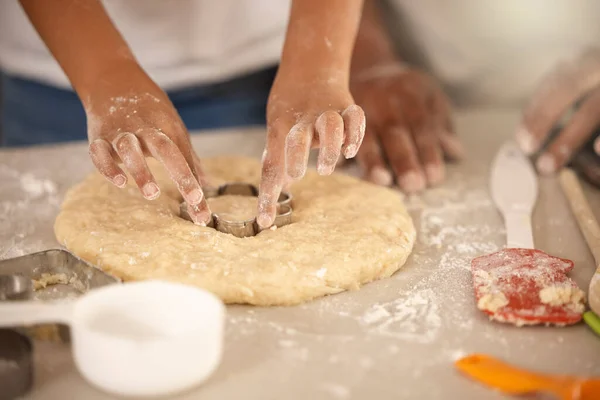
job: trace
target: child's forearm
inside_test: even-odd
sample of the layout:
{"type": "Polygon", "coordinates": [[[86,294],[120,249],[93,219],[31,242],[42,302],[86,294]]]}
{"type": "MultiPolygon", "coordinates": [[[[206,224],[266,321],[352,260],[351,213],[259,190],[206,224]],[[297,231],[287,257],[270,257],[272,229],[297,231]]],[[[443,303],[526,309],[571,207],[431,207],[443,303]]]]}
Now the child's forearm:
{"type": "Polygon", "coordinates": [[[99,0],[19,0],[30,20],[49,49],[58,62],[84,103],[90,87],[95,83],[95,80],[105,72],[123,65],[137,65],[129,48],[120,34],[111,21],[99,0]]]}
{"type": "Polygon", "coordinates": [[[292,7],[281,62],[281,68],[301,79],[308,79],[320,76],[331,76],[332,72],[348,74],[353,49],[360,20],[363,0],[293,0],[292,7]]]}

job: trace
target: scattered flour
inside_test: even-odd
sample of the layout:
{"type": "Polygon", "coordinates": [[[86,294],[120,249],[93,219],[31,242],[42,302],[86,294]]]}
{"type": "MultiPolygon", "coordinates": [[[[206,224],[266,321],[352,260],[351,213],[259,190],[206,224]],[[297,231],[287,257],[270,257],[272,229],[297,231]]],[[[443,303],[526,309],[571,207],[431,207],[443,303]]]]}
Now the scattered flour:
{"type": "Polygon", "coordinates": [[[339,399],[345,399],[349,398],[351,393],[349,388],[345,386],[335,383],[330,382],[326,382],[321,385],[322,389],[334,398],[339,399]]]}
{"type": "Polygon", "coordinates": [[[48,179],[40,177],[37,173],[33,172],[22,173],[6,165],[0,165],[0,223],[0,259],[16,257],[40,250],[39,244],[40,240],[29,238],[39,227],[36,220],[47,219],[55,215],[60,205],[60,198],[56,183],[48,179]]]}
{"type": "Polygon", "coordinates": [[[392,337],[411,342],[427,343],[436,339],[442,324],[437,296],[431,288],[413,292],[387,303],[373,305],[362,317],[362,323],[370,328],[369,332],[375,332],[380,335],[392,337]]]}

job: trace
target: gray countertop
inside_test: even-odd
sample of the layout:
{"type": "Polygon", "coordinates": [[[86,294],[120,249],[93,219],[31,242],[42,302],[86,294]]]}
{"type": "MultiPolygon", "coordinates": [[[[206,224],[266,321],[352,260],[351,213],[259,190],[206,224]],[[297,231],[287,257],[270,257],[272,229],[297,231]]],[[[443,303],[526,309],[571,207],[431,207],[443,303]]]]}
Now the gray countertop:
{"type": "MultiPolygon", "coordinates": [[[[468,149],[468,160],[450,167],[447,182],[442,186],[406,200],[418,230],[418,240],[413,254],[403,269],[389,279],[369,284],[358,291],[339,294],[290,308],[229,307],[224,357],[218,371],[202,386],[179,399],[394,399],[500,399],[504,397],[462,377],[452,367],[457,357],[474,352],[488,353],[520,366],[550,373],[600,375],[600,340],[585,325],[563,328],[517,328],[491,322],[475,308],[469,265],[471,258],[500,249],[504,240],[502,221],[488,195],[487,182],[489,164],[500,144],[511,136],[519,117],[515,111],[474,110],[457,114],[457,128],[468,149]]],[[[0,260],[58,246],[53,234],[53,223],[66,190],[93,170],[85,143],[0,151],[0,260]]],[[[585,290],[596,267],[555,179],[541,179],[539,200],[534,217],[536,246],[553,255],[572,259],[576,265],[572,276],[585,290]]],[[[89,386],[74,369],[68,345],[39,342],[35,345],[36,383],[30,399],[107,399],[111,397],[89,386]]],[[[192,142],[201,156],[235,153],[260,157],[264,136],[262,129],[196,133],[192,142]]],[[[593,209],[599,210],[600,194],[585,186],[593,209]]],[[[357,173],[351,166],[345,173],[357,173]]]]}

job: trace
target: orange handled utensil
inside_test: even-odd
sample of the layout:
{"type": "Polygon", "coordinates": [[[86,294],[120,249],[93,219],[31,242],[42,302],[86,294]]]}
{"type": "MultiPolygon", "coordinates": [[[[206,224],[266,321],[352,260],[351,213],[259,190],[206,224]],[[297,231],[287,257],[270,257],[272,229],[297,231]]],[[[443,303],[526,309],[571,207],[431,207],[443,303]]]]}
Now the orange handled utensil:
{"type": "Polygon", "coordinates": [[[595,379],[567,376],[560,376],[536,373],[514,367],[488,355],[480,354],[472,354],[456,361],[455,366],[463,373],[477,381],[507,394],[518,395],[541,393],[554,394],[559,400],[595,400],[600,399],[600,379],[595,379]]]}

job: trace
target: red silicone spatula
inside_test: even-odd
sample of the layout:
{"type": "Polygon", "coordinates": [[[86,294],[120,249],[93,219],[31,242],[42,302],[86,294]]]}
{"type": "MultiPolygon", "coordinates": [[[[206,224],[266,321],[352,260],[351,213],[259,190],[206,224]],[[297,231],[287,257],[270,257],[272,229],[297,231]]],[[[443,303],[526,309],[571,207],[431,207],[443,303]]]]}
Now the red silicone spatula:
{"type": "Polygon", "coordinates": [[[531,215],[537,199],[537,177],[529,161],[514,143],[510,142],[502,146],[493,163],[491,178],[491,190],[493,199],[503,216],[506,228],[507,248],[492,254],[472,259],[471,267],[477,303],[477,307],[495,320],[518,325],[550,324],[559,325],[568,325],[580,322],[584,308],[584,294],[566,274],[574,267],[572,261],[551,256],[539,250],[535,251],[531,223],[531,215]]]}

